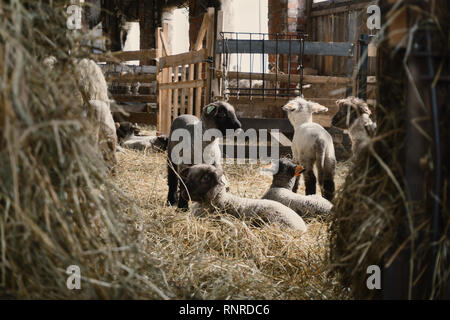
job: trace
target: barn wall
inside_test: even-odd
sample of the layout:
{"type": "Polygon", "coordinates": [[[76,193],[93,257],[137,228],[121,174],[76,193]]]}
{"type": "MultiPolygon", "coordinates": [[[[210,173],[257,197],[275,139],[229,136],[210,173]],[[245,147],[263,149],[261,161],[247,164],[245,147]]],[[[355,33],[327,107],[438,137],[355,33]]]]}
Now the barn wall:
{"type": "MultiPolygon", "coordinates": [[[[311,7],[307,24],[307,28],[310,41],[341,42],[345,42],[349,41],[354,42],[359,38],[361,34],[370,34],[371,32],[367,27],[367,17],[366,8],[375,1],[348,1],[344,2],[330,1],[314,4],[311,3],[311,7]],[[353,11],[355,18],[355,39],[349,39],[349,11],[353,11]]],[[[305,58],[308,64],[307,66],[317,70],[319,75],[336,76],[345,76],[347,72],[347,66],[348,60],[346,57],[316,56],[310,56],[305,58]]],[[[369,75],[375,75],[376,67],[375,58],[369,58],[369,75]]]]}

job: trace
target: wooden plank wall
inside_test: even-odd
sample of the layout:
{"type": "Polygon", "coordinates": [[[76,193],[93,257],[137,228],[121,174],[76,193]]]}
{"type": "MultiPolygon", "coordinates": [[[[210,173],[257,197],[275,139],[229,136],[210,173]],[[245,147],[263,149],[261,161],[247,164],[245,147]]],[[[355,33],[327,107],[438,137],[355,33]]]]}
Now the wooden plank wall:
{"type": "Polygon", "coordinates": [[[158,73],[157,78],[159,94],[158,95],[158,116],[157,129],[159,134],[169,134],[172,121],[178,116],[184,114],[190,114],[200,117],[201,111],[204,105],[210,103],[211,91],[211,66],[205,61],[214,54],[214,8],[209,8],[207,13],[204,16],[197,40],[190,51],[182,54],[172,55],[168,43],[167,33],[168,25],[164,23],[163,28],[158,28],[157,33],[157,47],[156,52],[158,59],[157,67],[158,73]]]}
{"type": "MultiPolygon", "coordinates": [[[[361,34],[371,34],[367,27],[367,17],[366,8],[376,2],[364,0],[365,1],[355,1],[337,2],[333,1],[320,3],[320,6],[313,5],[310,11],[307,27],[308,26],[309,41],[343,42],[352,41],[349,37],[349,13],[352,9],[355,15],[355,40],[359,39],[361,34]]],[[[334,76],[345,76],[347,71],[347,66],[348,60],[344,57],[318,56],[306,56],[307,66],[317,70],[319,75],[334,76]]],[[[369,66],[368,75],[375,75],[375,69],[376,63],[374,58],[369,59],[369,66]]]]}

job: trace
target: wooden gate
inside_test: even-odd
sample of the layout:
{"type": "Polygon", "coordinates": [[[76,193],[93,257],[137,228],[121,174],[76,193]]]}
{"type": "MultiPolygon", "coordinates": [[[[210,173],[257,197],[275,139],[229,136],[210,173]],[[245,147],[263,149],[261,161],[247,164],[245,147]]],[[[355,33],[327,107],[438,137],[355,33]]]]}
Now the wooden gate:
{"type": "Polygon", "coordinates": [[[201,27],[195,43],[189,52],[175,55],[172,55],[168,40],[168,25],[164,24],[162,28],[158,28],[156,32],[156,55],[158,60],[157,67],[158,99],[158,106],[159,110],[158,114],[157,129],[159,134],[169,134],[172,121],[178,116],[184,114],[190,114],[199,117],[203,106],[211,101],[212,59],[214,52],[214,8],[209,8],[207,13],[204,15],[201,27]]]}

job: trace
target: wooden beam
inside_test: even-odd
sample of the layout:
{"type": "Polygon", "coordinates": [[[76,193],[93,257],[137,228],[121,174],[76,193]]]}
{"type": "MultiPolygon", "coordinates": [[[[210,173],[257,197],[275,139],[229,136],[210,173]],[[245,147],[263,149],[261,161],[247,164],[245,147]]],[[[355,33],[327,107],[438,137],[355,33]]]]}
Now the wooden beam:
{"type": "Polygon", "coordinates": [[[191,81],[178,82],[166,83],[162,83],[158,86],[160,90],[171,89],[175,90],[178,89],[185,89],[203,87],[205,86],[205,80],[189,80],[191,81]]]}
{"type": "Polygon", "coordinates": [[[126,115],[120,112],[113,112],[113,115],[114,119],[121,119],[121,121],[128,121],[134,123],[150,125],[156,125],[157,123],[157,117],[156,113],[150,112],[131,112],[126,115]]]}
{"type": "Polygon", "coordinates": [[[377,1],[366,1],[368,2],[341,6],[340,7],[336,7],[328,8],[324,9],[314,8],[314,3],[311,13],[311,17],[315,17],[335,14],[342,13],[354,10],[366,9],[369,5],[377,4],[377,1]]]}
{"type": "Polygon", "coordinates": [[[144,50],[130,51],[122,51],[114,52],[106,54],[92,54],[91,57],[94,60],[98,62],[105,62],[118,63],[126,61],[146,59],[147,60],[156,58],[156,49],[142,49],[144,50]]]}
{"type": "Polygon", "coordinates": [[[188,64],[193,64],[198,63],[204,61],[207,56],[207,49],[202,49],[198,51],[191,51],[184,53],[169,56],[160,58],[159,63],[159,67],[160,69],[188,64]]]}
{"type": "Polygon", "coordinates": [[[118,103],[127,102],[132,102],[151,103],[156,103],[157,101],[157,96],[155,95],[133,95],[119,94],[115,94],[117,95],[113,95],[113,97],[118,103]]]}
{"type": "MultiPolygon", "coordinates": [[[[207,54],[206,52],[207,57],[212,59],[214,55],[215,50],[214,49],[215,38],[214,27],[214,21],[215,9],[212,7],[208,9],[207,13],[209,22],[208,26],[206,38],[206,46],[207,54]]],[[[205,91],[204,93],[205,97],[204,101],[205,105],[209,104],[211,100],[211,83],[213,75],[212,74],[214,67],[211,60],[211,63],[205,63],[206,82],[205,91]]]]}
{"type": "Polygon", "coordinates": [[[208,13],[205,13],[203,19],[202,24],[199,31],[193,50],[199,50],[203,45],[203,41],[208,27],[209,19],[208,13]]]}
{"type": "Polygon", "coordinates": [[[132,83],[136,82],[147,83],[151,83],[155,81],[156,79],[156,74],[138,74],[140,75],[134,74],[126,74],[124,75],[108,75],[105,77],[108,82],[117,82],[132,83]]]}

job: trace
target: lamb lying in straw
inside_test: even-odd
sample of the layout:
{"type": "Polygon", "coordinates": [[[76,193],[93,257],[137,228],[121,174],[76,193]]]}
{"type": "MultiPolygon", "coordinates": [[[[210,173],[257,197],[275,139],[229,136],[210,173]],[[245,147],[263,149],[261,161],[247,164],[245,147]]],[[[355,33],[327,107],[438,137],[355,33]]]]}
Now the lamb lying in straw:
{"type": "Polygon", "coordinates": [[[272,223],[273,222],[277,223],[284,228],[291,228],[301,233],[305,232],[307,228],[302,218],[292,210],[280,203],[272,200],[242,198],[226,192],[222,179],[223,174],[222,170],[211,165],[201,164],[186,168],[181,172],[181,176],[186,185],[187,191],[184,189],[181,195],[186,199],[190,199],[199,203],[193,207],[195,215],[200,215],[206,212],[214,212],[216,208],[239,218],[253,220],[254,223],[260,221],[272,223]]]}
{"type": "Polygon", "coordinates": [[[273,175],[273,180],[269,190],[263,195],[262,199],[267,199],[276,201],[281,203],[295,211],[299,215],[304,218],[316,217],[330,214],[332,203],[319,195],[311,195],[307,196],[298,194],[292,191],[297,177],[305,170],[302,166],[296,165],[293,161],[283,158],[268,168],[273,175]]]}

